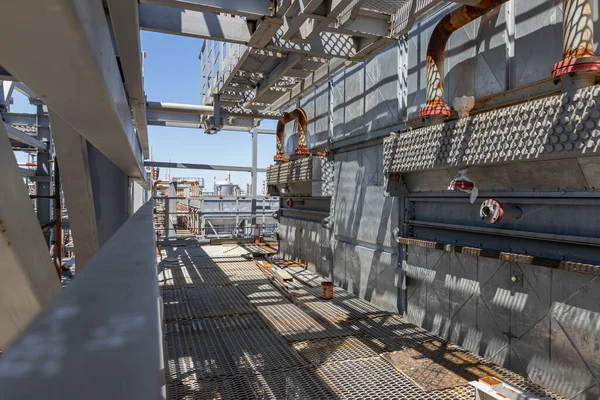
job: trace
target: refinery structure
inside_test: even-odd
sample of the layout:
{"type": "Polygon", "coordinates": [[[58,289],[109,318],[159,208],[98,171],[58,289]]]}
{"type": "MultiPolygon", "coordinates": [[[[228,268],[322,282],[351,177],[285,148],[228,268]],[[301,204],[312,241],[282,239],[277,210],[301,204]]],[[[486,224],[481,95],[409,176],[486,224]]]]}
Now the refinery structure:
{"type": "Polygon", "coordinates": [[[0,2],[0,150],[0,165],[5,182],[0,191],[0,399],[539,399],[600,399],[600,55],[600,2],[591,0],[5,0],[0,2]],[[198,104],[171,103],[146,96],[140,31],[197,38],[200,83],[198,104]],[[199,154],[194,162],[154,160],[148,133],[155,126],[196,129],[199,144],[210,135],[244,134],[251,138],[251,165],[213,165],[199,154]],[[273,139],[271,166],[259,165],[258,137],[273,139]],[[16,112],[14,97],[26,98],[33,112],[16,112]],[[249,174],[248,186],[232,181],[230,172],[249,174]],[[215,179],[196,178],[200,170],[215,179]]]}

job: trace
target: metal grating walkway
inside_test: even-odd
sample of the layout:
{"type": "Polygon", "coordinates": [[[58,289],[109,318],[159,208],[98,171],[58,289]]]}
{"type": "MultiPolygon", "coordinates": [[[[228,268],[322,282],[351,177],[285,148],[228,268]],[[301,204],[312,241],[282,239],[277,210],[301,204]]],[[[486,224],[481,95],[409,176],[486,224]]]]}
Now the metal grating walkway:
{"type": "MultiPolygon", "coordinates": [[[[335,288],[334,301],[323,301],[319,297],[321,277],[291,264],[288,271],[296,278],[288,291],[278,290],[248,257],[256,248],[225,246],[175,247],[163,249],[159,280],[164,306],[164,349],[167,399],[171,400],[234,399],[475,399],[474,391],[468,386],[426,391],[421,389],[388,361],[393,358],[391,352],[409,350],[414,353],[439,338],[397,316],[378,309],[371,304],[339,288],[335,288]]],[[[475,356],[491,371],[510,383],[527,391],[552,398],[559,397],[517,375],[475,356]]]]}

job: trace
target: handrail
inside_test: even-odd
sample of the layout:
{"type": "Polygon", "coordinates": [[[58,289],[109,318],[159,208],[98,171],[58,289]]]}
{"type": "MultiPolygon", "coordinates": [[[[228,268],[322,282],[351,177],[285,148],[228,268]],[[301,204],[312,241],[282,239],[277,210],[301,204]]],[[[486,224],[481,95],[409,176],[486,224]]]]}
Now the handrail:
{"type": "Polygon", "coordinates": [[[151,200],[141,207],[101,248],[86,264],[86,268],[61,292],[52,301],[7,351],[0,359],[0,397],[4,400],[41,398],[49,400],[78,399],[155,399],[159,397],[164,377],[158,304],[158,287],[151,200]]]}

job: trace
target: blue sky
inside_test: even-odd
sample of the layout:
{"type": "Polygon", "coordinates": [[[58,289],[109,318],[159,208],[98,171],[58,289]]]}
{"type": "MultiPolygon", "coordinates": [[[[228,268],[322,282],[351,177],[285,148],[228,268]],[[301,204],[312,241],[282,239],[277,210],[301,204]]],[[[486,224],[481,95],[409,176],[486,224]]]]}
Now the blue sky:
{"type": "MultiPolygon", "coordinates": [[[[141,46],[146,55],[144,66],[144,85],[148,101],[157,101],[196,104],[200,103],[200,63],[198,58],[203,40],[191,38],[141,31],[141,46]]],[[[203,130],[153,126],[149,126],[149,139],[155,161],[164,161],[243,166],[251,166],[251,155],[252,145],[250,132],[222,131],[214,135],[206,135],[203,130]]],[[[259,135],[258,150],[258,168],[265,168],[272,162],[275,151],[275,135],[259,135]]],[[[182,169],[171,169],[171,177],[203,177],[206,185],[211,190],[214,177],[218,180],[225,180],[227,171],[206,171],[182,169]]],[[[25,97],[15,91],[14,96],[14,103],[11,107],[11,112],[20,112],[35,113],[35,107],[30,105],[25,97]]],[[[251,174],[243,172],[231,172],[232,182],[239,185],[243,191],[251,181],[251,174]]],[[[261,127],[275,129],[276,121],[263,121],[261,127]]],[[[258,173],[258,192],[260,195],[265,173],[258,173]]],[[[166,179],[167,169],[161,169],[160,178],[166,179]]],[[[26,161],[25,154],[17,154],[18,161],[26,161]]]]}
{"type": "MultiPolygon", "coordinates": [[[[144,66],[145,79],[144,84],[148,101],[155,101],[200,104],[200,63],[198,57],[203,41],[198,39],[141,31],[141,46],[146,55],[144,66]]],[[[207,135],[200,129],[190,129],[149,126],[149,140],[156,161],[165,161],[247,166],[251,166],[251,135],[245,132],[229,131],[222,131],[214,135],[207,135]]],[[[275,135],[259,135],[258,152],[258,168],[265,168],[271,163],[275,152],[275,135]]],[[[224,180],[227,173],[223,171],[200,171],[181,169],[171,169],[171,176],[204,177],[207,187],[212,187],[212,179],[216,176],[217,180],[224,180]]],[[[251,181],[251,174],[242,172],[231,172],[232,180],[244,190],[251,181]]],[[[261,172],[258,176],[258,190],[260,194],[262,182],[265,178],[265,174],[261,172]]],[[[261,126],[275,129],[275,121],[264,121],[261,126]]],[[[166,170],[161,170],[161,179],[166,177],[166,170]]]]}

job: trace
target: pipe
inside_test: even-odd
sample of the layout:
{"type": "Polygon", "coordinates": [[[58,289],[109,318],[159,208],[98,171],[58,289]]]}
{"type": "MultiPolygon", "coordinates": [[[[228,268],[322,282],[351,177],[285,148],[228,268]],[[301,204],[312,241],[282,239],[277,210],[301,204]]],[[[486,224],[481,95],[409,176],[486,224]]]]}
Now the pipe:
{"type": "Polygon", "coordinates": [[[563,56],[561,61],[555,64],[552,69],[552,77],[556,78],[561,77],[566,74],[571,74],[578,72],[574,82],[568,85],[567,89],[571,87],[575,89],[586,86],[593,85],[595,76],[600,70],[600,57],[596,57],[593,44],[594,34],[594,24],[591,0],[563,0],[563,56]]]}
{"type": "Polygon", "coordinates": [[[306,155],[310,154],[308,148],[306,140],[306,135],[308,120],[305,111],[299,107],[290,112],[284,112],[283,118],[278,121],[276,132],[276,148],[277,152],[274,158],[274,161],[283,161],[284,132],[286,124],[294,120],[298,120],[298,146],[294,153],[297,155],[306,155]]]}
{"type": "Polygon", "coordinates": [[[54,182],[55,200],[54,198],[55,206],[55,218],[56,222],[55,227],[55,236],[56,246],[55,248],[56,252],[55,259],[56,267],[59,272],[59,280],[61,279],[62,261],[62,228],[61,224],[62,220],[61,209],[61,200],[60,179],[60,175],[59,166],[57,162],[57,158],[54,157],[54,182]]]}
{"type": "Polygon", "coordinates": [[[427,82],[426,89],[427,99],[426,106],[420,110],[420,117],[436,115],[441,116],[445,116],[450,114],[450,108],[444,103],[444,66],[445,48],[452,33],[498,7],[509,0],[482,0],[476,5],[464,5],[445,16],[437,25],[434,30],[429,41],[426,60],[427,66],[427,82]]]}
{"type": "Polygon", "coordinates": [[[214,107],[210,106],[189,104],[176,103],[162,102],[147,102],[147,110],[152,111],[166,111],[176,113],[190,114],[213,115],[214,113],[214,107]]]}

